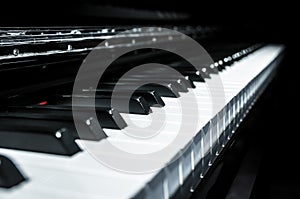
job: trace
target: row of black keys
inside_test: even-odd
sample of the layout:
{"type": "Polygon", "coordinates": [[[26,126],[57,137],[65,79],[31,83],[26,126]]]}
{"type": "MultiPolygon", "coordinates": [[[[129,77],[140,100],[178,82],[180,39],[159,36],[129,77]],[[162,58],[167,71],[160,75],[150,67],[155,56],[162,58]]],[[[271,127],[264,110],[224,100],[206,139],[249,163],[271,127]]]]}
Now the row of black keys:
{"type": "MultiPolygon", "coordinates": [[[[111,78],[111,81],[101,82],[101,88],[96,88],[96,112],[98,118],[91,118],[88,112],[92,109],[85,102],[88,97],[89,99],[91,90],[87,89],[82,96],[75,96],[79,102],[75,107],[78,112],[80,120],[79,126],[84,129],[84,135],[78,135],[73,121],[72,108],[72,100],[71,95],[64,95],[58,94],[45,97],[36,95],[31,95],[19,96],[8,99],[7,103],[0,114],[0,147],[7,148],[40,152],[64,155],[73,155],[81,150],[75,142],[75,139],[98,140],[105,138],[106,136],[103,130],[96,125],[94,121],[98,119],[102,128],[121,129],[127,127],[119,112],[127,112],[126,107],[111,107],[111,101],[110,97],[117,79],[111,78]]],[[[223,70],[228,66],[252,52],[256,48],[252,47],[247,52],[224,64],[219,64],[216,71],[208,68],[205,72],[199,71],[192,67],[187,67],[178,62],[169,64],[179,71],[185,77],[169,76],[167,74],[162,82],[163,86],[154,84],[148,84],[138,88],[130,99],[129,108],[129,113],[142,114],[149,114],[151,111],[150,106],[165,106],[161,97],[179,97],[179,92],[187,92],[189,88],[194,88],[193,82],[196,81],[204,82],[206,78],[209,78],[211,73],[216,73],[223,70]]],[[[156,77],[152,75],[162,71],[146,71],[146,75],[142,77],[131,77],[122,81],[122,91],[117,95],[121,105],[126,99],[126,95],[135,85],[140,80],[139,78],[151,80],[156,77]]]]}

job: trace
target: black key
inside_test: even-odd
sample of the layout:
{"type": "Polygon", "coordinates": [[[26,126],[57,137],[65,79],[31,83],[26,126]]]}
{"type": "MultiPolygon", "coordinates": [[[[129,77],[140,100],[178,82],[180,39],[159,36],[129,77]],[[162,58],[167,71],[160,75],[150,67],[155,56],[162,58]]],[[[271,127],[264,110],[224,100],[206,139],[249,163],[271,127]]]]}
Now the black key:
{"type": "MultiPolygon", "coordinates": [[[[169,97],[178,97],[180,96],[179,92],[181,91],[178,87],[173,84],[169,83],[167,83],[163,85],[153,84],[147,84],[142,86],[135,90],[136,91],[146,91],[153,90],[157,92],[160,96],[169,97]]],[[[114,84],[100,84],[101,85],[97,88],[104,90],[111,91],[115,88],[114,84]]],[[[128,91],[132,90],[136,88],[134,85],[135,84],[130,85],[126,84],[118,87],[122,90],[121,91],[127,90],[128,91]]]]}
{"type": "MultiPolygon", "coordinates": [[[[193,72],[196,72],[195,73],[200,75],[204,80],[206,79],[210,79],[210,74],[214,74],[218,72],[212,72],[209,70],[204,71],[206,72],[202,71],[197,71],[199,70],[193,72]]],[[[187,74],[192,72],[194,71],[185,71],[185,74],[187,74]]]]}
{"type": "MultiPolygon", "coordinates": [[[[194,83],[194,82],[191,77],[186,75],[185,78],[189,83],[191,86],[191,88],[196,88],[195,84],[194,83]]],[[[204,83],[204,80],[203,81],[204,83]]]]}
{"type": "Polygon", "coordinates": [[[211,68],[207,67],[200,68],[205,70],[198,70],[190,64],[186,62],[180,61],[179,62],[175,62],[169,65],[172,67],[177,70],[184,75],[188,75],[194,72],[199,74],[203,78],[210,78],[209,74],[214,72],[211,68]]]}
{"type": "Polygon", "coordinates": [[[5,188],[10,188],[26,180],[25,178],[14,164],[10,159],[2,155],[0,155],[0,187],[5,188]]]}
{"type": "Polygon", "coordinates": [[[187,92],[187,88],[191,88],[191,86],[187,80],[183,78],[175,78],[170,75],[170,77],[165,77],[161,76],[156,79],[154,78],[149,78],[145,77],[137,78],[123,79],[119,81],[119,83],[130,84],[134,83],[139,84],[145,82],[145,80],[150,83],[154,83],[158,84],[160,83],[165,84],[170,83],[174,84],[179,87],[179,88],[183,90],[179,92],[187,92]],[[166,78],[164,79],[162,81],[162,78],[166,78]]]}
{"type": "Polygon", "coordinates": [[[187,88],[192,88],[192,86],[188,79],[184,76],[182,75],[178,75],[161,73],[158,71],[152,70],[154,71],[145,71],[143,72],[147,74],[141,75],[132,75],[128,77],[120,79],[117,79],[113,78],[108,81],[118,82],[116,81],[125,82],[145,82],[145,81],[153,83],[160,82],[165,83],[169,83],[175,82],[179,83],[182,87],[187,88]]]}
{"type": "Polygon", "coordinates": [[[23,120],[28,122],[28,124],[23,124],[20,126],[14,126],[14,122],[12,119],[11,123],[8,123],[6,127],[0,127],[0,129],[5,130],[12,130],[17,129],[29,131],[33,130],[39,126],[35,126],[35,123],[39,123],[40,127],[41,127],[40,132],[44,128],[48,128],[48,126],[52,125],[51,128],[58,128],[56,127],[64,128],[68,128],[75,138],[78,138],[88,140],[93,140],[97,141],[106,137],[106,136],[103,130],[95,125],[95,120],[88,115],[84,112],[80,112],[76,121],[78,125],[81,129],[81,135],[79,136],[76,129],[74,125],[72,112],[65,110],[52,110],[42,109],[31,107],[9,107],[6,112],[0,112],[0,119],[5,118],[18,119],[23,120]]]}
{"type": "MultiPolygon", "coordinates": [[[[121,98],[114,99],[113,104],[112,103],[113,108],[119,111],[120,112],[138,114],[149,114],[151,111],[150,105],[149,105],[144,97],[140,96],[132,96],[129,101],[129,108],[128,105],[128,100],[124,98],[123,99],[121,98]]],[[[111,103],[111,99],[106,99],[108,104],[110,105],[111,103]]],[[[98,98],[96,98],[96,107],[98,104],[98,98]]]]}
{"type": "MultiPolygon", "coordinates": [[[[44,105],[49,104],[49,97],[51,100],[53,96],[55,100],[55,98],[58,97],[72,97],[71,93],[69,91],[69,94],[50,94],[50,96],[45,93],[38,93],[27,95],[20,95],[12,97],[7,100],[8,99],[1,99],[0,97],[0,103],[4,108],[8,106],[20,105],[24,106],[29,105],[44,105]]],[[[138,97],[142,97],[145,99],[149,106],[163,107],[164,103],[160,96],[156,92],[152,90],[153,91],[137,91],[133,93],[132,97],[136,99],[140,98],[138,97]]],[[[112,92],[110,91],[104,90],[102,91],[96,92],[95,97],[96,98],[111,98],[112,92]]],[[[116,96],[120,98],[127,98],[128,94],[129,91],[124,91],[122,92],[118,92],[116,96]]],[[[91,97],[91,95],[90,91],[87,91],[82,93],[79,97],[91,97]]]]}
{"type": "Polygon", "coordinates": [[[187,75],[191,81],[201,82],[205,82],[204,77],[199,73],[201,72],[195,71],[185,71],[185,75],[187,75]]]}
{"type": "Polygon", "coordinates": [[[196,88],[196,86],[195,86],[193,81],[192,81],[188,75],[185,75],[184,77],[186,81],[187,81],[190,86],[189,88],[196,88]]]}
{"type": "MultiPolygon", "coordinates": [[[[196,80],[192,80],[192,78],[188,76],[185,76],[186,80],[188,80],[191,86],[191,88],[196,88],[196,86],[195,86],[194,81],[196,82],[196,80]]],[[[200,79],[201,77],[199,78],[199,80],[197,80],[197,82],[204,82],[204,80],[203,81],[200,79]],[[201,80],[201,81],[200,80],[201,80]]]]}
{"type": "MultiPolygon", "coordinates": [[[[167,87],[170,85],[172,85],[172,87],[176,88],[177,92],[188,92],[186,85],[181,81],[173,80],[167,81],[169,80],[159,80],[156,82],[152,82],[148,84],[143,84],[143,81],[136,81],[124,80],[120,80],[118,83],[118,85],[123,86],[131,86],[141,85],[142,88],[143,86],[148,87],[153,85],[157,85],[161,87],[167,87]]],[[[116,82],[112,81],[107,81],[103,82],[100,82],[99,85],[116,85],[116,82]]]]}
{"type": "Polygon", "coordinates": [[[224,61],[215,62],[217,63],[217,68],[219,72],[221,72],[226,69],[225,68],[226,65],[222,62],[224,61]]]}
{"type": "MultiPolygon", "coordinates": [[[[152,90],[148,90],[144,91],[135,91],[132,96],[138,97],[141,96],[146,100],[150,107],[151,106],[162,107],[165,105],[162,99],[158,93],[156,91],[152,90]]],[[[97,89],[95,96],[96,98],[99,96],[103,96],[103,95],[111,97],[112,91],[113,90],[101,89],[97,89]]],[[[118,96],[127,96],[127,94],[131,91],[122,90],[124,91],[118,92],[115,94],[118,96]]],[[[83,94],[87,96],[90,96],[90,90],[84,90],[83,94]]]]}
{"type": "MultiPolygon", "coordinates": [[[[73,122],[72,106],[57,105],[45,105],[43,106],[36,106],[14,107],[9,107],[6,112],[0,112],[0,117],[15,117],[37,119],[53,120],[60,121],[66,121],[73,122]]],[[[127,125],[117,110],[109,108],[96,107],[96,113],[100,124],[102,128],[122,129],[126,127],[127,125]]],[[[76,110],[78,114],[78,118],[83,118],[83,124],[86,119],[91,118],[90,113],[93,109],[89,107],[76,106],[76,110]]]]}
{"type": "MultiPolygon", "coordinates": [[[[72,106],[72,94],[66,95],[57,94],[55,95],[46,96],[24,95],[18,96],[11,98],[6,102],[10,103],[5,106],[12,106],[16,105],[21,106],[27,106],[29,105],[33,107],[39,106],[58,105],[68,106],[72,106]]],[[[143,96],[135,95],[130,97],[129,104],[129,111],[128,108],[128,101],[124,93],[123,95],[117,95],[117,99],[115,99],[114,103],[115,107],[113,107],[121,112],[141,114],[148,114],[151,112],[150,105],[144,98],[143,96]]],[[[103,94],[97,94],[95,97],[95,108],[111,108],[111,93],[105,93],[103,94]]],[[[79,106],[88,107],[87,101],[91,99],[91,96],[87,95],[73,95],[75,96],[79,106]]]]}
{"type": "Polygon", "coordinates": [[[150,106],[161,107],[165,106],[165,104],[162,99],[158,94],[156,91],[152,90],[147,90],[149,91],[135,91],[133,95],[139,95],[144,97],[147,102],[148,102],[150,106]]]}
{"type": "MultiPolygon", "coordinates": [[[[113,107],[112,106],[112,104],[111,95],[98,95],[96,96],[95,97],[95,107],[98,108],[114,108],[120,112],[130,113],[141,114],[149,114],[151,111],[149,104],[146,101],[142,96],[131,96],[129,102],[129,111],[128,108],[128,99],[124,96],[120,96],[118,95],[116,99],[114,101],[113,107]]],[[[56,95],[58,96],[52,96],[48,98],[49,99],[44,102],[47,102],[47,105],[55,105],[72,106],[72,99],[71,95],[60,95],[62,96],[56,95]]],[[[74,96],[78,102],[77,106],[84,107],[88,107],[91,105],[87,104],[87,100],[93,99],[89,96],[77,95],[78,96],[74,96]]]]}
{"type": "Polygon", "coordinates": [[[63,124],[63,125],[52,124],[51,125],[52,121],[48,121],[46,122],[35,120],[20,118],[1,118],[0,123],[0,147],[14,149],[32,151],[70,156],[77,153],[77,152],[81,151],[75,141],[74,133],[70,132],[71,130],[63,124]]]}
{"type": "MultiPolygon", "coordinates": [[[[182,66],[178,67],[173,67],[185,77],[188,76],[191,81],[197,81],[204,82],[204,78],[209,78],[209,75],[207,74],[202,74],[201,72],[197,70],[193,67],[185,67],[182,66]]],[[[165,73],[163,72],[167,71],[163,68],[159,71],[163,76],[165,73]]],[[[148,73],[157,74],[158,72],[158,71],[147,71],[148,73]]],[[[179,64],[183,64],[180,62],[176,63],[179,64]]],[[[176,78],[178,78],[177,76],[176,78]]]]}
{"type": "MultiPolygon", "coordinates": [[[[197,70],[193,68],[191,69],[185,69],[181,68],[182,70],[177,71],[180,72],[180,75],[173,74],[169,74],[165,69],[166,68],[162,68],[159,70],[153,70],[145,71],[143,72],[150,76],[154,79],[155,78],[159,79],[164,78],[165,82],[167,80],[173,80],[178,81],[182,83],[188,88],[195,88],[195,87],[190,79],[188,78],[191,72],[188,71],[191,71],[195,73],[197,72],[197,70]]],[[[131,77],[138,78],[143,78],[143,75],[134,75],[131,77]]]]}

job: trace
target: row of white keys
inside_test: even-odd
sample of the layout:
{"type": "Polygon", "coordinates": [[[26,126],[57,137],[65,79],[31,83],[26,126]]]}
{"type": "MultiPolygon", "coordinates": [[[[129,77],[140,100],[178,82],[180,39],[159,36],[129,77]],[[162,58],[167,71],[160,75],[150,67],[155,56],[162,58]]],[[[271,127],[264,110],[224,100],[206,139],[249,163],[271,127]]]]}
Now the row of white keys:
{"type": "MultiPolygon", "coordinates": [[[[99,198],[99,196],[106,198],[127,198],[133,194],[154,176],[156,172],[140,175],[134,175],[122,173],[112,170],[104,166],[91,157],[86,150],[71,157],[42,154],[5,149],[0,149],[0,153],[4,154],[13,159],[25,174],[29,177],[29,181],[8,191],[4,190],[0,190],[0,198],[28,198],[32,199],[41,197],[46,198],[83,198],[99,198]]],[[[133,153],[145,149],[144,153],[150,152],[154,150],[158,150],[164,147],[170,143],[178,131],[179,125],[181,121],[181,113],[178,99],[174,98],[164,98],[166,105],[163,109],[166,113],[167,121],[165,128],[159,135],[147,140],[135,140],[118,130],[104,129],[110,137],[99,142],[77,141],[82,144],[92,144],[98,150],[102,150],[101,146],[103,142],[109,142],[121,147],[121,149],[128,150],[133,153]]],[[[226,96],[226,102],[240,90],[237,85],[246,79],[251,80],[250,74],[242,77],[239,72],[238,68],[240,63],[246,60],[242,59],[241,61],[230,67],[220,73],[226,96]],[[234,79],[231,73],[236,75],[234,79]]],[[[200,121],[197,128],[199,129],[207,123],[213,115],[207,89],[203,83],[196,83],[196,89],[192,89],[197,99],[200,117],[200,121]]],[[[149,116],[139,115],[130,115],[131,120],[137,123],[144,122],[145,127],[149,122],[149,116]]],[[[181,94],[181,99],[188,100],[193,96],[190,92],[181,94]]],[[[264,68],[262,63],[259,71],[257,64],[253,64],[248,67],[257,66],[257,70],[253,70],[252,77],[264,68]]],[[[178,147],[181,148],[192,138],[184,135],[185,141],[178,147]]],[[[174,153],[170,153],[164,162],[167,162],[178,152],[174,150],[174,153]]],[[[153,108],[153,114],[162,114],[157,108],[153,108]]],[[[144,130],[149,132],[149,129],[144,130]]]]}
{"type": "MultiPolygon", "coordinates": [[[[214,81],[218,83],[218,78],[222,77],[221,78],[223,84],[221,88],[217,89],[218,92],[225,92],[225,102],[223,107],[244,88],[255,76],[259,74],[258,70],[259,71],[263,70],[270,62],[276,58],[281,51],[281,47],[271,47],[265,48],[262,50],[256,52],[253,56],[259,63],[255,63],[248,59],[244,59],[238,62],[234,63],[234,65],[230,67],[227,67],[225,71],[223,71],[219,74],[220,76],[215,79],[213,79],[217,76],[212,75],[212,78],[205,81],[212,81],[211,86],[215,86],[218,88],[219,84],[214,84],[214,81]],[[226,73],[230,76],[226,80],[226,73]],[[235,68],[235,72],[231,70],[235,68]],[[252,69],[251,67],[256,67],[252,69]],[[231,71],[233,74],[231,76],[231,71]],[[251,68],[245,68],[249,67],[251,68]]],[[[216,135],[211,135],[211,131],[205,135],[201,142],[201,152],[197,154],[195,158],[191,158],[192,167],[186,167],[184,172],[188,173],[192,172],[192,168],[195,167],[200,160],[204,156],[200,154],[207,154],[211,147],[213,147],[217,141],[220,134],[216,133],[216,135]]],[[[198,96],[202,96],[207,97],[203,91],[199,88],[204,84],[198,83],[194,83],[197,87],[196,92],[198,92],[198,96]]],[[[172,183],[173,182],[172,178],[167,178],[167,183],[172,183]]],[[[173,190],[167,190],[165,192],[169,193],[169,192],[173,193],[173,190]]],[[[222,95],[217,95],[215,96],[222,98],[222,95]]],[[[222,99],[217,102],[222,103],[222,99]]]]}
{"type": "MultiPolygon", "coordinates": [[[[225,93],[228,94],[227,100],[229,100],[243,89],[243,85],[244,87],[252,79],[275,58],[278,54],[273,52],[273,50],[277,49],[276,47],[268,49],[263,49],[257,52],[253,57],[257,60],[262,60],[266,57],[268,58],[266,62],[254,63],[255,67],[252,67],[249,62],[249,58],[244,60],[240,62],[235,63],[236,66],[243,66],[239,67],[232,66],[233,69],[236,68],[235,71],[237,71],[233,77],[229,81],[225,81],[224,84],[225,93]],[[238,75],[240,74],[247,74],[245,75],[238,75]]],[[[134,138],[126,136],[126,134],[116,134],[115,133],[116,137],[111,136],[108,140],[111,142],[117,142],[116,145],[121,144],[123,149],[134,154],[137,148],[142,151],[150,147],[151,149],[150,151],[157,148],[157,143],[159,143],[161,147],[167,146],[173,140],[169,138],[173,135],[174,137],[178,131],[174,126],[169,127],[171,128],[167,128],[163,131],[164,133],[150,139],[146,140],[140,140],[136,141],[134,138]]],[[[197,83],[197,87],[193,90],[197,99],[198,105],[198,112],[202,113],[203,119],[203,124],[200,119],[199,125],[200,127],[195,133],[199,131],[214,114],[213,109],[210,98],[208,88],[202,83],[197,83]],[[200,99],[204,97],[204,100],[200,99]]],[[[168,113],[172,113],[168,115],[173,117],[171,120],[167,120],[169,124],[173,125],[177,124],[181,124],[180,117],[175,117],[181,114],[176,115],[176,109],[181,106],[176,99],[172,98],[165,98],[166,105],[169,109],[168,113]]],[[[187,93],[182,93],[181,96],[182,101],[188,101],[194,95],[191,95],[192,91],[187,93]]],[[[194,134],[189,134],[188,138],[178,146],[178,151],[189,142],[194,134]]],[[[137,119],[131,118],[138,122],[144,122],[143,119],[137,119]]],[[[167,158],[171,159],[174,154],[169,154],[171,155],[167,158]]],[[[144,118],[146,123],[150,121],[144,118]]],[[[224,100],[223,108],[226,105],[224,100]]],[[[134,117],[140,117],[142,116],[137,116],[131,115],[134,117]]],[[[227,73],[231,73],[229,69],[227,73]]],[[[281,51],[277,51],[278,53],[281,51]]],[[[158,148],[159,150],[162,148],[158,148]]]]}
{"type": "MultiPolygon", "coordinates": [[[[238,93],[244,88],[238,85],[242,84],[243,86],[243,81],[245,81],[245,75],[244,77],[238,76],[235,77],[237,78],[230,78],[230,80],[225,82],[225,94],[228,94],[227,99],[229,101],[238,93]]],[[[196,95],[198,102],[201,106],[201,101],[205,103],[207,107],[209,107],[206,100],[202,100],[204,99],[208,99],[209,97],[207,91],[205,94],[205,90],[206,91],[203,83],[199,83],[194,91],[200,95],[196,95]]],[[[256,56],[256,59],[263,59],[266,55],[268,58],[269,53],[261,52],[257,52],[258,56],[256,56]]],[[[247,76],[253,78],[259,73],[251,73],[247,76]]],[[[260,67],[261,69],[265,68],[268,64],[264,63],[261,63],[260,67]]],[[[207,144],[205,145],[207,146],[202,148],[207,151],[208,151],[211,145],[207,144]]],[[[216,139],[211,141],[213,145],[215,143],[217,138],[216,136],[212,136],[212,139],[216,139]]],[[[244,72],[246,68],[241,68],[240,67],[239,72],[244,72]]],[[[175,107],[171,102],[167,105],[173,105],[173,108],[176,108],[176,104],[175,107]]],[[[237,62],[236,65],[239,65],[240,62],[237,62]]],[[[272,58],[274,59],[278,54],[272,58]]],[[[255,69],[251,70],[255,72],[255,69]]],[[[184,97],[184,93],[182,97],[184,97]]],[[[280,52],[279,50],[278,53],[280,52]]]]}
{"type": "MultiPolygon", "coordinates": [[[[228,67],[217,75],[221,80],[224,91],[226,98],[226,104],[235,96],[253,79],[267,66],[278,56],[282,49],[282,47],[278,46],[272,46],[270,45],[258,50],[252,54],[251,54],[238,62],[233,64],[233,66],[228,67]]],[[[209,82],[211,81],[213,85],[213,82],[216,75],[212,75],[212,78],[207,80],[209,82]]],[[[222,92],[222,90],[219,91],[222,92]]]]}
{"type": "MultiPolygon", "coordinates": [[[[217,77],[213,74],[211,79],[207,80],[212,82],[211,85],[213,85],[213,82],[219,80],[219,77],[222,81],[222,86],[218,92],[224,92],[225,96],[225,102],[224,107],[228,103],[239,93],[259,74],[278,56],[283,49],[283,46],[267,46],[263,48],[256,51],[240,61],[235,63],[218,74],[217,80],[213,79],[217,77]]],[[[216,143],[216,139],[211,142],[216,143]]],[[[231,120],[234,118],[230,118],[231,120]]],[[[218,86],[218,84],[215,85],[218,86]]]]}
{"type": "Polygon", "coordinates": [[[5,149],[0,149],[0,154],[5,154],[12,159],[21,170],[29,179],[28,181],[8,190],[0,190],[0,198],[18,198],[33,199],[42,197],[45,198],[57,198],[61,199],[66,198],[93,198],[99,198],[99,196],[103,196],[105,198],[129,198],[128,190],[137,191],[140,187],[138,186],[145,183],[144,178],[152,178],[152,174],[134,175],[119,172],[111,169],[103,165],[97,161],[86,151],[77,154],[71,157],[67,157],[54,155],[5,149]]]}

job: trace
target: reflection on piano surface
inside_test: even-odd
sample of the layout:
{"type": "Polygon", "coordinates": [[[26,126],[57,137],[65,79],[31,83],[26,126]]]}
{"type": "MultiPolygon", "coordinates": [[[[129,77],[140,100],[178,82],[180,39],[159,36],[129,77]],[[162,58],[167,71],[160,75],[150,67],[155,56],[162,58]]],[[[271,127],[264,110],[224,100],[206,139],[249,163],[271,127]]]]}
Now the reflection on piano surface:
{"type": "MultiPolygon", "coordinates": [[[[4,28],[0,29],[0,74],[1,78],[0,145],[0,197],[5,199],[14,198],[73,198],[167,198],[184,196],[194,191],[216,161],[235,138],[235,133],[257,100],[273,78],[284,51],[285,46],[277,44],[265,44],[247,41],[243,42],[226,41],[219,35],[226,34],[225,30],[217,26],[181,26],[163,26],[181,32],[191,37],[202,45],[213,59],[213,63],[198,70],[183,58],[166,51],[150,48],[153,43],[174,43],[178,40],[172,33],[166,34],[155,28],[148,28],[146,33],[141,31],[141,26],[87,27],[62,27],[4,28]],[[91,145],[94,151],[102,152],[108,142],[130,151],[137,151],[141,154],[149,152],[154,148],[167,146],[174,137],[181,120],[181,108],[178,100],[189,102],[194,96],[197,102],[199,123],[195,132],[185,136],[183,141],[172,152],[165,156],[141,160],[146,162],[157,161],[165,162],[162,167],[153,171],[139,174],[118,171],[100,163],[86,147],[91,145]],[[131,43],[105,44],[105,48],[111,49],[112,57],[118,48],[143,45],[144,49],[135,50],[120,57],[113,62],[101,78],[97,87],[83,88],[78,95],[74,95],[73,87],[77,72],[83,61],[90,51],[101,42],[116,35],[130,39],[131,43]],[[161,133],[148,139],[136,139],[126,135],[126,130],[131,128],[130,124],[134,123],[146,127],[162,110],[167,116],[161,133]],[[159,63],[167,65],[179,72],[180,76],[167,75],[160,70],[145,70],[142,75],[133,75],[119,79],[127,72],[136,66],[148,63],[159,63]],[[211,94],[206,84],[214,85],[220,77],[222,81],[222,88],[216,87],[214,95],[224,94],[224,100],[219,103],[216,111],[212,105],[211,94]],[[130,107],[113,105],[111,101],[116,83],[121,85],[116,99],[119,104],[125,104],[130,107]],[[74,107],[79,115],[79,125],[85,130],[79,135],[73,120],[74,107]],[[92,99],[95,95],[96,118],[91,117],[88,110],[94,109],[86,102],[92,99]],[[142,81],[156,82],[155,76],[159,76],[160,85],[153,83],[136,87],[142,81]],[[99,120],[100,130],[94,123],[95,118],[99,120]],[[134,89],[129,101],[125,96],[134,89]],[[134,34],[124,34],[125,30],[133,30],[134,34]],[[73,99],[77,101],[76,105],[72,104],[73,99]]],[[[144,135],[152,130],[144,128],[144,135]]],[[[119,157],[122,162],[130,159],[119,157]]],[[[186,15],[174,15],[176,19],[186,15]]],[[[105,151],[108,157],[111,152],[105,151]]]]}

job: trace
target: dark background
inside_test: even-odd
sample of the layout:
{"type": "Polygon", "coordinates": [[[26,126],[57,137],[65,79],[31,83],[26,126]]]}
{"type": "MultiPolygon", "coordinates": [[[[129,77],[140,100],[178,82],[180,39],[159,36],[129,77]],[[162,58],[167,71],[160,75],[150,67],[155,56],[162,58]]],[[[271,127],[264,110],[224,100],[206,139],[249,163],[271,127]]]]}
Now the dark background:
{"type": "Polygon", "coordinates": [[[203,1],[184,0],[180,1],[162,0],[125,1],[119,0],[79,0],[75,1],[67,0],[48,0],[38,1],[30,0],[22,1],[17,0],[13,1],[1,1],[0,26],[86,26],[95,25],[99,26],[124,25],[191,25],[195,24],[200,25],[216,25],[228,28],[232,31],[228,37],[245,40],[250,38],[260,39],[263,41],[272,41],[284,43],[296,48],[296,41],[298,37],[299,13],[298,6],[291,2],[287,1],[225,1],[207,0],[203,1]]]}
{"type": "Polygon", "coordinates": [[[77,26],[100,25],[106,26],[115,25],[178,25],[182,24],[187,25],[218,25],[232,28],[235,34],[240,36],[243,39],[248,36],[252,38],[257,37],[262,37],[266,40],[274,40],[289,43],[294,43],[297,36],[299,23],[298,16],[298,6],[291,2],[287,1],[207,1],[185,0],[180,1],[162,0],[125,1],[119,0],[79,0],[75,1],[67,0],[48,0],[38,1],[30,0],[22,1],[17,0],[13,1],[1,1],[0,26],[77,26]]]}

